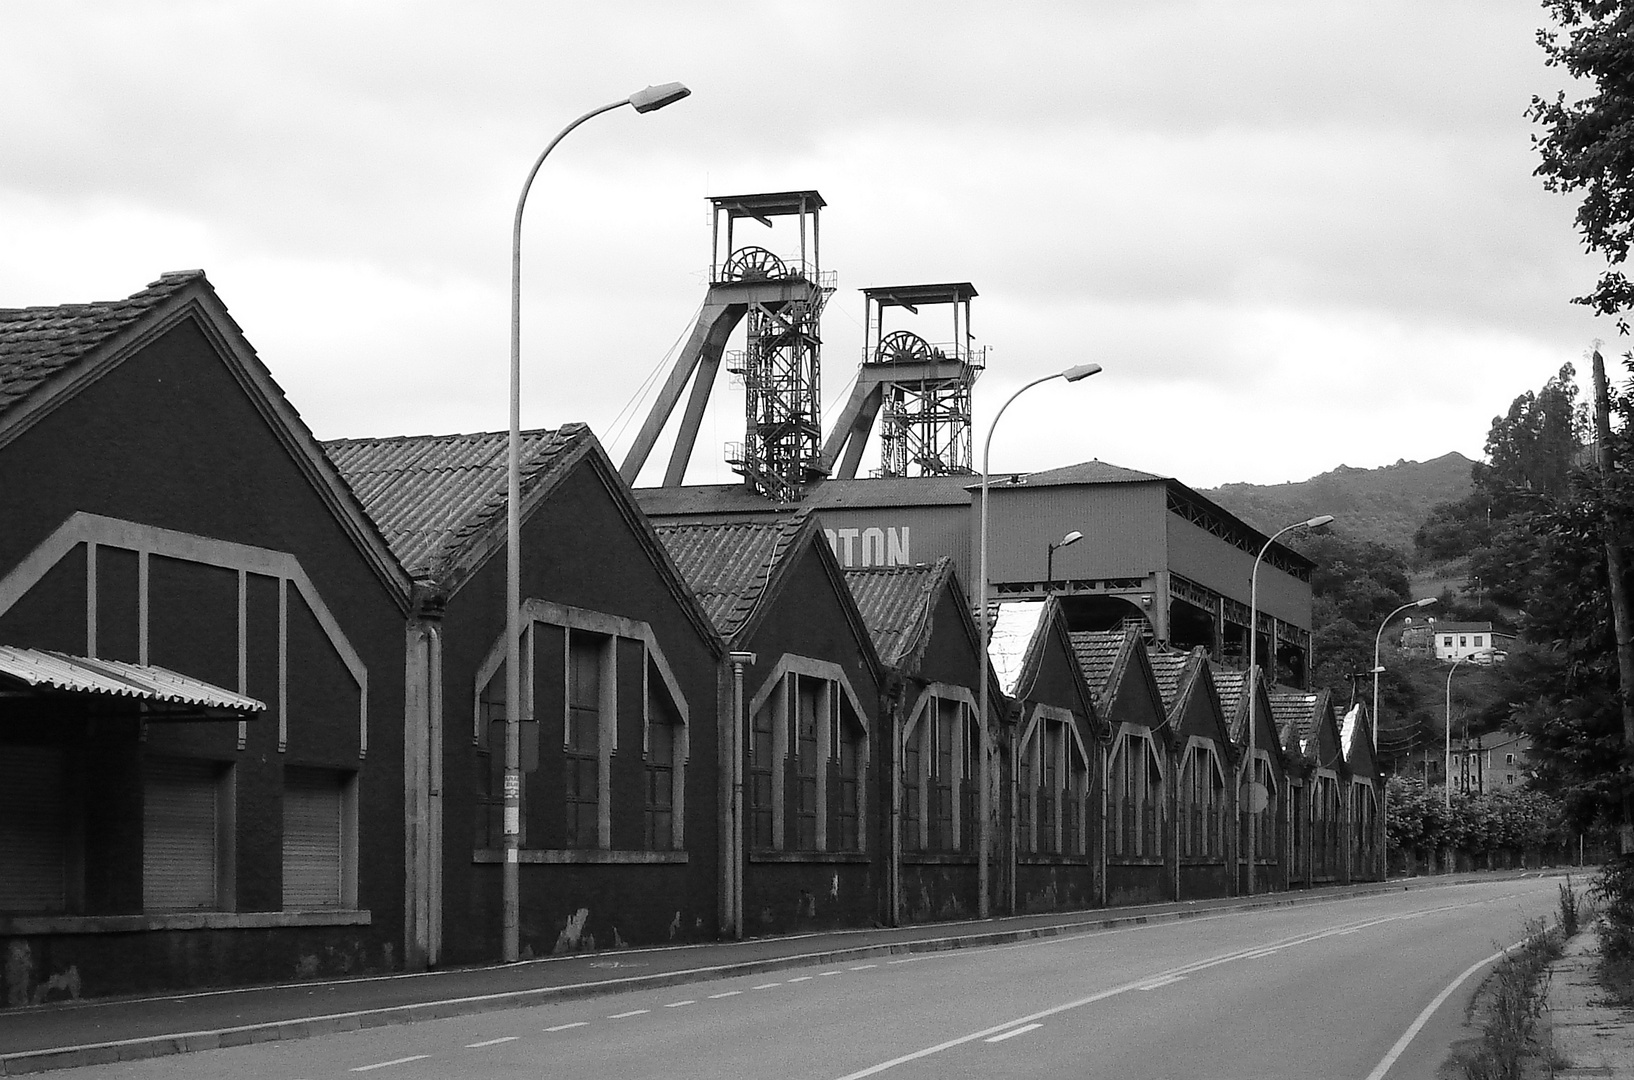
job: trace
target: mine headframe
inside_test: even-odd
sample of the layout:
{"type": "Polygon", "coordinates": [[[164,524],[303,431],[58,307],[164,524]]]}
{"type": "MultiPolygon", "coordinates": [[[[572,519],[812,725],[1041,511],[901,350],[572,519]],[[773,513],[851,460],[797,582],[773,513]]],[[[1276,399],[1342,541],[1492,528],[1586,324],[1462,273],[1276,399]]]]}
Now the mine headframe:
{"type": "Polygon", "coordinates": [[[819,211],[826,204],[816,190],[710,198],[713,208],[710,283],[698,320],[620,469],[627,482],[634,482],[690,380],[692,387],[665,475],[664,486],[681,485],[722,359],[745,383],[746,427],[743,442],[728,444],[727,460],[753,490],[779,501],[798,501],[806,483],[821,476],[820,315],[834,288],[834,275],[820,270],[819,211]],[[746,219],[771,229],[778,218],[794,219],[798,249],[779,254],[765,244],[744,243],[737,225],[746,219]],[[744,350],[726,353],[725,346],[740,322],[746,325],[744,350]]]}
{"type": "Polygon", "coordinates": [[[978,294],[970,282],[865,288],[866,312],[864,355],[855,388],[825,446],[821,464],[837,478],[854,478],[876,417],[880,423],[882,476],[898,477],[970,474],[973,470],[971,391],[986,362],[986,348],[974,346],[969,303],[978,294]],[[909,329],[887,329],[888,315],[894,308],[916,317],[927,306],[946,307],[951,313],[951,337],[934,342],[909,329]]]}

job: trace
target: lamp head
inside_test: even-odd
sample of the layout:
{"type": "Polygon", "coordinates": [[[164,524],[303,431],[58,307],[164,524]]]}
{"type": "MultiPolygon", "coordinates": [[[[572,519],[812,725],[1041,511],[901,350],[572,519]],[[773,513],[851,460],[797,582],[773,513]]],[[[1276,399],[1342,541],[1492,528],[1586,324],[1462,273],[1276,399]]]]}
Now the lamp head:
{"type": "Polygon", "coordinates": [[[1416,607],[1426,607],[1438,603],[1438,597],[1427,597],[1414,601],[1416,607]]]}
{"type": "Polygon", "coordinates": [[[628,100],[639,114],[657,110],[682,99],[690,94],[690,90],[680,82],[672,82],[654,86],[650,86],[631,95],[628,100]]]}
{"type": "Polygon", "coordinates": [[[1302,529],[1315,529],[1332,523],[1335,519],[1333,515],[1320,515],[1301,523],[1298,527],[1302,529]]]}
{"type": "Polygon", "coordinates": [[[1065,535],[1061,540],[1057,542],[1054,546],[1058,548],[1068,546],[1076,542],[1081,539],[1083,534],[1080,531],[1074,530],[1065,535]]]}
{"type": "Polygon", "coordinates": [[[1065,370],[1062,375],[1067,382],[1076,382],[1103,371],[1099,364],[1089,363],[1072,367],[1065,370]]]}

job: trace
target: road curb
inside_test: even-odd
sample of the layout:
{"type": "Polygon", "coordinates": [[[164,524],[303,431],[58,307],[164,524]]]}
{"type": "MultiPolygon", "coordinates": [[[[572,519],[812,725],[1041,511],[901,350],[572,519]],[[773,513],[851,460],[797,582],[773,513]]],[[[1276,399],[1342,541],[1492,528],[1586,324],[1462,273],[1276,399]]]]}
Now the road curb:
{"type": "MultiPolygon", "coordinates": [[[[872,957],[979,948],[1260,909],[1333,902],[1395,892],[1464,884],[1469,878],[1446,879],[1431,876],[1349,887],[1342,893],[1278,893],[1236,901],[1207,901],[1211,906],[1138,914],[1082,918],[1043,925],[858,946],[557,986],[525,989],[205,1030],[0,1054],[0,1076],[24,1075],[61,1069],[139,1060],[175,1054],[340,1033],[355,1030],[598,997],[638,989],[650,989],[872,957]]],[[[1545,870],[1474,879],[1484,881],[1527,876],[1560,876],[1545,870]]]]}

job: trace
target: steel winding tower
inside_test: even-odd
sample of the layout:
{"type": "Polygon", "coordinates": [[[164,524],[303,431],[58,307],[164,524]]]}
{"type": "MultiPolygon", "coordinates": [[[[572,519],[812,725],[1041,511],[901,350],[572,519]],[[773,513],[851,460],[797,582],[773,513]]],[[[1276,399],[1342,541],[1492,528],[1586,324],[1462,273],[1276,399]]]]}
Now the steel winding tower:
{"type": "Polygon", "coordinates": [[[957,475],[973,473],[971,391],[985,364],[985,347],[975,347],[970,329],[970,302],[978,292],[967,282],[863,289],[867,304],[864,355],[856,386],[824,449],[822,465],[839,478],[854,478],[876,416],[880,421],[882,455],[880,473],[889,477],[957,475]],[[885,328],[887,310],[895,307],[917,316],[921,307],[946,305],[952,312],[952,339],[934,344],[910,330],[885,328]]]}
{"type": "Polygon", "coordinates": [[[722,358],[744,380],[747,426],[743,443],[730,445],[727,460],[753,490],[780,501],[798,501],[806,483],[821,477],[820,346],[819,318],[835,281],[820,270],[819,211],[826,203],[815,190],[711,198],[713,209],[710,285],[701,314],[620,469],[627,482],[634,482],[690,380],[692,387],[664,479],[664,487],[681,485],[722,358]],[[796,218],[799,254],[778,255],[763,245],[740,243],[735,226],[745,217],[771,229],[776,218],[796,218]],[[725,345],[739,323],[747,321],[743,352],[724,353],[725,345]]]}

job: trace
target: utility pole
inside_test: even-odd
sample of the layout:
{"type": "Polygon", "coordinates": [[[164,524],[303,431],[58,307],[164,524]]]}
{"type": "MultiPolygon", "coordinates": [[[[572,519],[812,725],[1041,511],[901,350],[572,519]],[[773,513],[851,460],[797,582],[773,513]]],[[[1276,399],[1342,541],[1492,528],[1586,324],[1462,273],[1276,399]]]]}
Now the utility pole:
{"type": "Polygon", "coordinates": [[[1622,709],[1625,767],[1619,851],[1625,856],[1634,854],[1634,798],[1628,786],[1634,770],[1634,632],[1631,628],[1630,607],[1625,579],[1626,565],[1618,540],[1612,503],[1614,463],[1611,450],[1610,405],[1609,389],[1603,358],[1597,346],[1592,355],[1594,384],[1597,455],[1604,511],[1603,527],[1619,672],[1619,697],[1622,709]]]}

